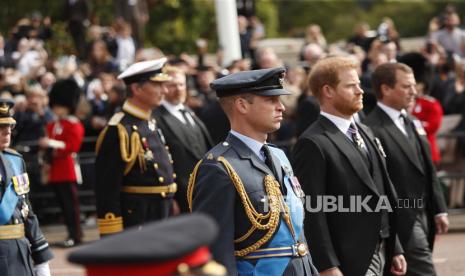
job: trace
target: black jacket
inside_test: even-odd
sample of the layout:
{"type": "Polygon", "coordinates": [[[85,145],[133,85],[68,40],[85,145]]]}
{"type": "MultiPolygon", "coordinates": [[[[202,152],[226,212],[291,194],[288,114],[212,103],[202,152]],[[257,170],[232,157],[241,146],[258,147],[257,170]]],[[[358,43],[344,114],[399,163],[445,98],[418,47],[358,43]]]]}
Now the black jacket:
{"type": "MultiPolygon", "coordinates": [[[[361,198],[371,197],[368,203],[372,210],[376,210],[375,206],[379,202],[380,196],[377,185],[373,180],[368,167],[352,143],[329,119],[320,115],[317,121],[310,126],[300,137],[294,149],[294,158],[293,167],[307,197],[307,201],[311,200],[311,206],[316,208],[317,196],[328,195],[342,198],[344,206],[349,206],[350,197],[355,196],[361,198]]],[[[346,212],[324,212],[323,210],[308,212],[309,201],[307,207],[306,219],[304,223],[305,231],[316,267],[321,271],[337,266],[345,276],[355,276],[364,275],[368,268],[377,244],[380,240],[381,222],[381,212],[358,211],[346,212]]],[[[374,150],[372,158],[377,158],[381,172],[385,193],[393,211],[389,214],[390,236],[387,240],[387,266],[394,255],[402,253],[402,249],[396,240],[397,218],[394,207],[397,197],[385,168],[385,161],[369,129],[361,124],[357,124],[359,131],[364,137],[365,143],[369,143],[374,150]]]]}
{"type": "Polygon", "coordinates": [[[403,221],[399,228],[399,237],[403,245],[406,245],[411,234],[417,213],[422,210],[421,205],[425,207],[431,231],[429,231],[428,238],[431,248],[433,247],[435,232],[436,232],[434,220],[435,214],[446,212],[447,208],[432,161],[430,148],[426,136],[415,134],[416,138],[419,143],[421,150],[421,154],[424,164],[419,163],[419,159],[415,158],[416,152],[409,142],[407,137],[403,134],[387,114],[382,109],[377,106],[367,117],[365,121],[367,125],[371,126],[374,133],[381,141],[387,156],[386,161],[388,172],[400,199],[402,199],[403,205],[409,204],[398,209],[403,221]],[[424,204],[415,204],[421,202],[422,199],[424,204]]]}

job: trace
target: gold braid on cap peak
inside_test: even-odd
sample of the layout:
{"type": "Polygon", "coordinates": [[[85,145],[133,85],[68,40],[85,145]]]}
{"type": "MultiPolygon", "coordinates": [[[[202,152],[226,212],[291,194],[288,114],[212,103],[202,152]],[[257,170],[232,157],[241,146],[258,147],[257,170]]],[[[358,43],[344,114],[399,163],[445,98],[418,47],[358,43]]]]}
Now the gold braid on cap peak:
{"type": "MultiPolygon", "coordinates": [[[[264,186],[269,206],[269,210],[266,214],[262,214],[256,211],[250,199],[240,178],[230,163],[222,156],[216,158],[225,168],[238,193],[245,210],[246,215],[252,226],[249,231],[234,241],[236,244],[245,240],[256,230],[268,231],[263,237],[253,244],[243,249],[234,251],[235,256],[239,257],[243,257],[258,249],[272,238],[279,224],[281,211],[283,211],[283,218],[294,236],[294,231],[290,220],[289,209],[285,203],[280,189],[280,185],[273,176],[267,174],[264,178],[264,186]]],[[[187,198],[190,211],[192,211],[192,201],[196,175],[202,161],[202,160],[198,162],[189,178],[187,193],[187,198]]]]}
{"type": "MultiPolygon", "coordinates": [[[[121,157],[124,162],[127,163],[124,172],[125,176],[129,172],[134,165],[137,159],[139,162],[139,164],[142,171],[146,170],[146,162],[144,156],[144,151],[140,140],[140,136],[137,131],[133,131],[129,141],[129,136],[125,127],[121,124],[117,124],[118,135],[119,137],[121,157]]],[[[96,153],[98,153],[101,147],[104,138],[108,129],[108,125],[100,134],[97,140],[96,145],[96,153]]]]}

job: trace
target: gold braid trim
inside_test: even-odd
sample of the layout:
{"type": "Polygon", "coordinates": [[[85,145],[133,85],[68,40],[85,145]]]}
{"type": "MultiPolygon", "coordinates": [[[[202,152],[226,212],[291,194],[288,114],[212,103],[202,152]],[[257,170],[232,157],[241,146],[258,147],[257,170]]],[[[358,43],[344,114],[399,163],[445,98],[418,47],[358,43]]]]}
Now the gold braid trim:
{"type": "Polygon", "coordinates": [[[120,143],[120,147],[121,155],[122,160],[127,163],[125,168],[124,175],[128,173],[134,165],[137,159],[139,159],[139,164],[141,165],[141,169],[145,164],[145,160],[141,163],[141,155],[143,159],[144,152],[140,141],[140,137],[137,131],[133,131],[131,135],[131,141],[129,142],[128,134],[124,126],[119,123],[117,126],[120,143]]]}
{"type": "Polygon", "coordinates": [[[191,213],[192,211],[192,204],[193,190],[197,174],[199,168],[203,160],[201,159],[202,160],[198,161],[191,174],[190,175],[188,183],[187,192],[187,199],[189,210],[191,213]]]}
{"type": "MultiPolygon", "coordinates": [[[[234,241],[236,243],[240,242],[246,239],[256,230],[260,230],[267,231],[265,235],[255,243],[243,249],[234,251],[235,256],[239,257],[243,257],[260,248],[264,244],[269,241],[275,232],[279,224],[280,218],[280,213],[283,208],[283,197],[280,190],[279,184],[273,176],[267,175],[264,178],[264,183],[266,194],[268,198],[269,208],[269,212],[265,215],[262,214],[256,211],[248,196],[244,186],[240,178],[232,166],[224,157],[221,156],[216,159],[222,163],[226,170],[238,193],[245,210],[246,215],[252,226],[248,232],[234,241]],[[266,223],[262,223],[262,221],[268,219],[266,223]]],[[[190,210],[192,211],[192,202],[193,190],[198,169],[201,163],[199,160],[191,175],[189,181],[187,193],[187,198],[190,210]]],[[[284,207],[284,212],[288,211],[284,207]]]]}
{"type": "Polygon", "coordinates": [[[117,233],[123,231],[123,221],[122,217],[116,217],[114,213],[108,212],[110,213],[106,213],[104,218],[100,219],[97,220],[100,234],[110,234],[117,233]]]}

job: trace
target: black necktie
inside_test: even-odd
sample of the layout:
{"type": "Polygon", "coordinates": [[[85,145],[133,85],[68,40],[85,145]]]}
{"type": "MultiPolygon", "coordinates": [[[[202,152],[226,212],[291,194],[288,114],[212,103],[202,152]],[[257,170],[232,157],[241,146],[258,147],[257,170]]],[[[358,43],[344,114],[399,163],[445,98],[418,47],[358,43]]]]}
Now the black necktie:
{"type": "Polygon", "coordinates": [[[193,128],[194,128],[194,127],[189,119],[187,115],[188,111],[186,109],[182,108],[178,110],[181,112],[181,113],[185,121],[185,124],[190,127],[193,128]]]}
{"type": "Polygon", "coordinates": [[[271,154],[269,147],[265,144],[264,144],[261,149],[261,150],[264,154],[265,158],[265,164],[269,167],[276,179],[278,178],[278,175],[275,168],[271,154]]]}

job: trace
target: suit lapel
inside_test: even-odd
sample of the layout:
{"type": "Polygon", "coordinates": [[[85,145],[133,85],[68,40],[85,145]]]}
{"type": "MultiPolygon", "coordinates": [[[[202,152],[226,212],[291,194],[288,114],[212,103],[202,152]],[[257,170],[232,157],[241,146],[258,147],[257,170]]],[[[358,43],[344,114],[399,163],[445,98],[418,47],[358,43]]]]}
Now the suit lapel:
{"type": "Polygon", "coordinates": [[[196,156],[196,154],[190,149],[192,148],[190,144],[189,145],[188,137],[183,133],[182,128],[182,122],[181,122],[167,110],[164,106],[160,106],[159,109],[160,107],[161,118],[165,121],[166,127],[170,129],[179,140],[181,141],[185,148],[196,156]]]}
{"type": "Polygon", "coordinates": [[[319,120],[326,131],[324,132],[328,137],[334,144],[346,157],[356,173],[365,185],[377,195],[379,195],[379,193],[365,164],[357,150],[351,143],[351,142],[330,120],[325,117],[320,115],[319,120]]]}
{"type": "Polygon", "coordinates": [[[264,162],[260,160],[252,150],[238,138],[233,135],[229,133],[226,139],[226,141],[232,145],[238,154],[241,158],[242,159],[248,159],[254,167],[266,174],[273,175],[271,171],[264,162]]]}
{"type": "Polygon", "coordinates": [[[205,139],[208,149],[212,148],[214,145],[209,133],[203,122],[199,119],[191,109],[188,109],[188,110],[196,124],[200,129],[205,139]]]}
{"type": "Polygon", "coordinates": [[[411,147],[407,137],[403,134],[388,115],[380,108],[376,106],[380,119],[381,117],[381,123],[383,127],[388,134],[398,145],[401,150],[406,156],[420,172],[424,174],[424,170],[414,157],[416,153],[411,147]]]}

